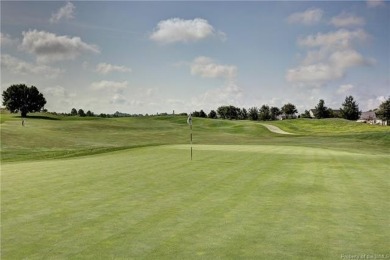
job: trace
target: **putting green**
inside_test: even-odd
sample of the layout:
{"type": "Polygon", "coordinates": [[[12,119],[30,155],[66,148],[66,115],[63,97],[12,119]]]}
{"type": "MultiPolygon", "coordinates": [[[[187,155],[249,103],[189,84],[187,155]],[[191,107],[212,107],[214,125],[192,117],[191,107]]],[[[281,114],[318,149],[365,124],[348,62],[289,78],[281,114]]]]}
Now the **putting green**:
{"type": "Polygon", "coordinates": [[[385,154],[371,155],[327,149],[277,145],[194,145],[194,161],[190,161],[189,145],[169,145],[133,149],[69,159],[2,163],[2,259],[41,258],[119,259],[140,258],[165,259],[217,258],[304,259],[339,259],[341,255],[368,254],[388,254],[389,228],[389,194],[388,161],[390,156],[385,154]]]}

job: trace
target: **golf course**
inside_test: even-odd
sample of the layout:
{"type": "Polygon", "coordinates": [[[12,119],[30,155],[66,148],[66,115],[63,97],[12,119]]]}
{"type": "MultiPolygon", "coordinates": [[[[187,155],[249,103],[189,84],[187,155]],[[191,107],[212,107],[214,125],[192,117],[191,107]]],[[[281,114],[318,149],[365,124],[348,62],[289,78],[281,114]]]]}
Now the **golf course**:
{"type": "Polygon", "coordinates": [[[264,122],[244,120],[232,120],[193,118],[193,158],[190,157],[190,129],[185,116],[155,116],[111,118],[64,116],[41,113],[29,114],[22,127],[20,115],[2,112],[1,120],[1,259],[278,259],[345,259],[365,255],[390,258],[390,180],[389,176],[390,142],[390,127],[364,124],[342,119],[300,119],[264,122]],[[276,133],[270,131],[269,125],[286,132],[276,133]]]}

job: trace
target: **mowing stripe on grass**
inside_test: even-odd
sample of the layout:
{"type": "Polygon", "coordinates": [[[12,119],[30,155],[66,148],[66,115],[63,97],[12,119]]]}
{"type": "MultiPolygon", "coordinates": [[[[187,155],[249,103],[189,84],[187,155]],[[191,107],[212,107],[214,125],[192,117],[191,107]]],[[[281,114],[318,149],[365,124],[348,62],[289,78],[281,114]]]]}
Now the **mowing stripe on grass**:
{"type": "Polygon", "coordinates": [[[41,258],[89,258],[94,259],[131,258],[185,259],[194,258],[252,258],[275,259],[287,258],[296,259],[336,259],[342,255],[356,252],[375,253],[387,253],[389,236],[389,186],[387,167],[383,162],[390,156],[380,155],[365,155],[325,149],[274,145],[194,145],[194,161],[189,160],[187,144],[170,146],[147,147],[69,159],[29,162],[7,163],[2,165],[2,259],[41,258]]]}

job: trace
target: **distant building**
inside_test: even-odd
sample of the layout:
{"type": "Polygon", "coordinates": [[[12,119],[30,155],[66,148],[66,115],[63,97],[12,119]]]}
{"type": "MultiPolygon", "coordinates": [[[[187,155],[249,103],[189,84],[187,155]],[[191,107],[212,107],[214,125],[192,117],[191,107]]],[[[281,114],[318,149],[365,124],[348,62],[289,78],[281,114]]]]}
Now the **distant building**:
{"type": "Polygon", "coordinates": [[[359,119],[356,121],[359,122],[371,124],[383,125],[387,125],[387,121],[384,121],[378,118],[377,117],[375,112],[373,111],[368,111],[366,112],[362,112],[359,119]]]}
{"type": "Polygon", "coordinates": [[[315,118],[316,109],[310,109],[309,112],[309,114],[311,118],[315,118]]]}
{"type": "Polygon", "coordinates": [[[294,114],[292,115],[288,115],[284,113],[281,114],[276,117],[278,121],[279,120],[291,119],[295,119],[298,117],[294,114]]]}

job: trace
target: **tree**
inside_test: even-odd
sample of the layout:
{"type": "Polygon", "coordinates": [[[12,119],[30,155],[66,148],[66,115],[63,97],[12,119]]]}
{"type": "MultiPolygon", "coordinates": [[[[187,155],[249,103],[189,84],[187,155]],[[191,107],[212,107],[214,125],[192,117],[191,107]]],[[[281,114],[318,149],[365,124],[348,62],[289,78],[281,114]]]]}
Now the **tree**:
{"type": "Polygon", "coordinates": [[[314,114],[317,119],[325,118],[329,118],[330,114],[330,112],[328,108],[323,104],[325,104],[323,99],[320,99],[318,104],[315,108],[315,112],[314,114]]]}
{"type": "Polygon", "coordinates": [[[253,107],[249,109],[249,111],[248,116],[250,120],[254,120],[254,121],[258,120],[259,116],[258,108],[257,107],[253,107]]]}
{"type": "Polygon", "coordinates": [[[72,108],[71,113],[72,116],[76,116],[78,113],[76,109],[77,108],[72,108]]]}
{"type": "Polygon", "coordinates": [[[79,109],[78,111],[78,115],[81,117],[85,117],[86,115],[83,109],[79,109]]]}
{"type": "Polygon", "coordinates": [[[301,113],[301,118],[311,118],[310,113],[308,110],[304,110],[306,111],[302,114],[301,113]]]}
{"type": "Polygon", "coordinates": [[[359,117],[361,113],[361,111],[359,111],[359,109],[358,105],[352,96],[347,96],[345,99],[344,103],[341,105],[344,107],[340,108],[340,111],[341,115],[344,119],[351,120],[357,120],[359,117]]]}
{"type": "Polygon", "coordinates": [[[277,107],[272,107],[271,106],[270,111],[271,120],[276,120],[277,116],[281,114],[281,112],[279,108],[277,107]]]}
{"type": "Polygon", "coordinates": [[[86,114],[86,116],[91,117],[95,116],[94,115],[94,113],[89,110],[88,110],[86,114]]]}
{"type": "Polygon", "coordinates": [[[206,114],[202,109],[199,113],[199,117],[204,118],[208,117],[207,116],[206,114]]]}
{"type": "Polygon", "coordinates": [[[217,108],[217,114],[218,114],[220,118],[225,119],[227,118],[227,107],[225,106],[221,106],[217,108]]]}
{"type": "Polygon", "coordinates": [[[239,117],[239,111],[240,109],[236,107],[229,105],[231,106],[222,106],[218,107],[217,112],[220,117],[220,118],[227,119],[238,119],[239,117]]]}
{"type": "Polygon", "coordinates": [[[281,109],[282,112],[289,118],[293,118],[295,114],[296,113],[298,112],[295,106],[296,105],[290,104],[292,103],[288,103],[284,105],[281,109]]]}
{"type": "Polygon", "coordinates": [[[383,121],[386,121],[387,123],[387,125],[389,125],[388,123],[390,120],[390,96],[387,100],[380,104],[379,108],[376,112],[377,116],[383,121]]]}
{"type": "Polygon", "coordinates": [[[15,84],[17,85],[12,85],[6,90],[2,92],[3,100],[3,105],[12,113],[16,113],[20,112],[22,117],[26,117],[27,113],[38,112],[43,108],[46,103],[46,99],[44,98],[43,94],[39,92],[35,86],[28,87],[24,84],[15,84]]]}
{"type": "Polygon", "coordinates": [[[341,117],[340,112],[339,110],[333,110],[330,108],[328,108],[329,116],[329,118],[339,118],[341,117]]]}
{"type": "Polygon", "coordinates": [[[217,114],[215,110],[211,110],[209,114],[208,113],[208,118],[216,119],[217,118],[217,114]]]}
{"type": "Polygon", "coordinates": [[[271,118],[270,109],[268,105],[264,105],[260,108],[259,113],[259,119],[264,121],[272,119],[271,118]]]}
{"type": "Polygon", "coordinates": [[[248,119],[248,113],[246,109],[245,108],[241,108],[243,109],[240,109],[239,114],[239,119],[244,120],[248,119]]]}

